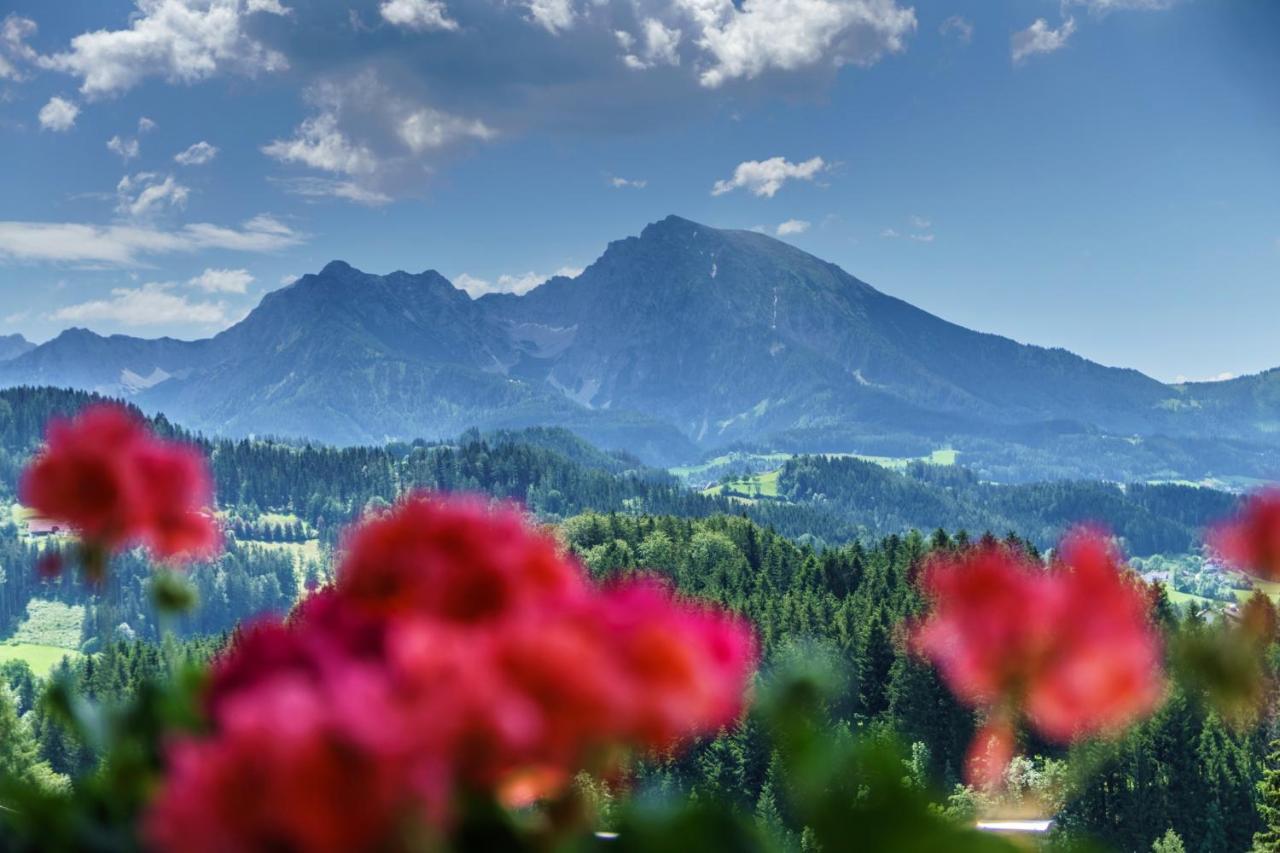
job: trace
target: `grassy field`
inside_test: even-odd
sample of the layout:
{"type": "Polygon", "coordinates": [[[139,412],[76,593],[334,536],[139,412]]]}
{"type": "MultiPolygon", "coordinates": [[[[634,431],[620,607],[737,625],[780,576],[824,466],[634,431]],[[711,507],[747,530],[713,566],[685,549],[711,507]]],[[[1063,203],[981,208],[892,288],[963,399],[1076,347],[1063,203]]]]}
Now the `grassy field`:
{"type": "MultiPolygon", "coordinates": [[[[735,492],[757,498],[778,496],[778,480],[781,472],[779,468],[734,480],[726,484],[716,484],[703,489],[702,494],[710,496],[722,495],[726,492],[735,492]]],[[[821,454],[829,458],[855,458],[895,470],[904,470],[911,462],[925,462],[931,464],[945,466],[956,465],[959,451],[948,448],[934,450],[929,456],[916,458],[873,456],[845,453],[821,454]]],[[[793,456],[786,454],[772,454],[773,458],[781,456],[784,462],[793,456]]],[[[671,469],[673,473],[697,470],[691,468],[681,469],[671,469]]],[[[703,467],[711,467],[715,460],[703,467]]],[[[719,457],[724,461],[730,457],[719,457]]]]}
{"type": "Polygon", "coordinates": [[[15,643],[45,647],[57,647],[69,650],[78,649],[81,643],[84,609],[83,605],[68,605],[61,602],[33,599],[28,604],[25,618],[9,641],[15,643]]]}
{"type": "Polygon", "coordinates": [[[300,543],[291,543],[248,541],[242,544],[274,552],[286,554],[293,558],[295,578],[298,586],[298,592],[301,593],[305,577],[305,570],[307,565],[312,563],[325,564],[327,556],[318,539],[313,539],[300,543]]]}
{"type": "Polygon", "coordinates": [[[41,676],[45,675],[65,657],[78,658],[80,654],[62,647],[29,643],[17,643],[11,641],[0,644],[0,662],[12,660],[21,660],[26,661],[34,673],[41,676]]]}
{"type": "Polygon", "coordinates": [[[712,496],[722,494],[727,491],[737,492],[755,497],[778,497],[778,481],[782,469],[777,469],[772,471],[762,472],[748,477],[735,480],[725,485],[716,485],[704,490],[703,494],[712,496]]]}

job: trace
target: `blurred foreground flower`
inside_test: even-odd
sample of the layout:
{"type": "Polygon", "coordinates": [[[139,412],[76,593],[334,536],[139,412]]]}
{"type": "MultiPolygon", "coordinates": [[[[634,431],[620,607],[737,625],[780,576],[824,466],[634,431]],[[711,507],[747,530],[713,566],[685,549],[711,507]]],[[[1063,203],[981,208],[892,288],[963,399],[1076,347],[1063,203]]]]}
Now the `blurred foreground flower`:
{"type": "Polygon", "coordinates": [[[723,613],[677,600],[666,587],[648,579],[597,589],[550,538],[529,528],[514,509],[491,510],[479,501],[414,496],[352,534],[334,587],[312,595],[286,624],[266,621],[248,629],[215,665],[206,701],[213,732],[173,744],[169,775],[149,815],[146,834],[159,849],[184,851],[273,848],[307,850],[396,849],[414,839],[447,837],[465,803],[488,798],[516,808],[560,793],[580,769],[608,772],[623,749],[665,749],[730,723],[740,715],[757,653],[748,627],[723,613]]]}
{"type": "Polygon", "coordinates": [[[1250,496],[1235,519],[1218,525],[1208,536],[1210,548],[1218,557],[1235,568],[1266,580],[1280,580],[1280,488],[1273,487],[1250,496]]]}
{"type": "Polygon", "coordinates": [[[949,687],[963,702],[984,711],[989,719],[975,740],[968,772],[974,785],[990,784],[999,779],[1012,752],[1016,723],[1024,717],[1043,737],[1063,743],[1095,735],[1113,735],[1157,706],[1163,693],[1160,638],[1149,616],[1149,600],[1143,589],[1128,576],[1108,539],[1095,531],[1078,530],[1066,538],[1050,571],[1021,554],[999,545],[957,555],[936,558],[926,569],[922,582],[934,605],[930,616],[913,631],[914,647],[937,665],[949,687]]]}
{"type": "Polygon", "coordinates": [[[212,503],[212,483],[205,460],[194,448],[154,437],[140,420],[120,406],[106,404],[89,407],[72,420],[58,420],[49,425],[46,447],[23,473],[19,498],[41,518],[66,524],[81,538],[88,570],[99,574],[108,555],[131,545],[146,545],[157,558],[170,561],[209,555],[217,549],[220,533],[207,507],[212,503]]]}

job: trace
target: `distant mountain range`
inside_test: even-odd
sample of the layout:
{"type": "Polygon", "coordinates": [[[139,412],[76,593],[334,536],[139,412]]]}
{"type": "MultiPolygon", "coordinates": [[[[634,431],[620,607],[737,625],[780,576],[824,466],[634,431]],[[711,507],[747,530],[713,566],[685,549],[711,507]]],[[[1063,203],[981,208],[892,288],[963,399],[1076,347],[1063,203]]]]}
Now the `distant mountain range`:
{"type": "Polygon", "coordinates": [[[36,348],[19,338],[0,339],[0,385],[31,384],[66,386],[122,396],[208,434],[304,437],[345,444],[453,436],[472,426],[486,429],[563,425],[604,447],[625,448],[655,463],[687,460],[722,447],[914,455],[948,444],[993,477],[1098,476],[1120,479],[1263,479],[1280,476],[1280,370],[1225,382],[1166,385],[1133,370],[1104,367],[1061,349],[1046,349],[962,328],[881,292],[831,264],[759,233],[715,229],[671,216],[610,247],[576,279],[558,277],[524,295],[496,294],[473,300],[438,273],[369,275],[338,261],[267,296],[243,321],[206,341],[148,340],[72,329],[36,348]]]}

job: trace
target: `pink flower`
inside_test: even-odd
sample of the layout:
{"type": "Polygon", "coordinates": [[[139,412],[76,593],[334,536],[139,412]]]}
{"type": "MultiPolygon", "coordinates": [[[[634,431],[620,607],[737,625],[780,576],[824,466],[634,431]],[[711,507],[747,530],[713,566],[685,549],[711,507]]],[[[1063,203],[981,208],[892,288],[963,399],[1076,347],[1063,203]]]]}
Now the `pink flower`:
{"type": "MultiPolygon", "coordinates": [[[[914,648],[934,661],[951,690],[963,701],[1002,721],[1024,716],[1044,737],[1062,742],[1098,735],[1113,735],[1157,706],[1163,693],[1160,637],[1149,617],[1149,598],[1124,569],[1108,539],[1095,531],[1079,530],[1066,537],[1053,568],[1049,571],[1001,546],[933,560],[923,579],[935,607],[913,634],[914,648]]],[[[992,773],[984,771],[977,779],[990,780],[992,773]]]]}
{"type": "Polygon", "coordinates": [[[212,484],[204,458],[193,448],[155,438],[141,421],[120,406],[105,404],[88,407],[76,419],[55,421],[49,427],[46,447],[24,472],[20,488],[20,499],[43,518],[66,523],[84,539],[89,548],[112,552],[132,544],[144,544],[160,559],[175,559],[211,555],[219,545],[219,532],[206,507],[212,502],[212,484]]]}
{"type": "Polygon", "coordinates": [[[204,831],[226,850],[272,845],[284,849],[366,849],[384,843],[404,823],[448,831],[454,805],[471,794],[520,805],[557,794],[580,769],[608,770],[620,750],[666,748],[734,721],[742,711],[755,661],[755,642],[746,624],[711,608],[681,601],[657,581],[640,581],[598,590],[548,536],[527,526],[514,509],[491,510],[475,500],[414,496],[350,536],[336,585],[310,596],[287,622],[267,621],[248,627],[214,664],[205,700],[213,732],[174,744],[171,770],[147,826],[159,850],[185,850],[184,838],[204,831]],[[370,778],[372,787],[347,826],[336,803],[364,796],[338,768],[370,778]],[[274,797],[271,810],[258,805],[274,797]]]}
{"type": "Polygon", "coordinates": [[[1251,495],[1235,518],[1214,528],[1209,535],[1209,545],[1219,558],[1241,570],[1268,580],[1280,580],[1280,488],[1273,487],[1251,495]]]}
{"type": "Polygon", "coordinates": [[[444,500],[419,494],[402,501],[394,512],[361,525],[345,542],[347,554],[339,569],[338,586],[344,599],[369,612],[384,615],[411,613],[474,626],[503,620],[518,611],[533,609],[552,601],[571,598],[582,593],[584,580],[580,567],[560,554],[554,538],[531,531],[518,512],[510,508],[493,510],[477,499],[444,500]]]}

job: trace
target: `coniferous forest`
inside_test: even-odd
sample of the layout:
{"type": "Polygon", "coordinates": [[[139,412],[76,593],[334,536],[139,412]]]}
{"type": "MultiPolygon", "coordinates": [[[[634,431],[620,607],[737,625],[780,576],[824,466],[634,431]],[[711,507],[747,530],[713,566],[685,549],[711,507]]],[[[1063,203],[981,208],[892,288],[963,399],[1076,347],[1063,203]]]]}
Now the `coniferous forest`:
{"type": "MultiPolygon", "coordinates": [[[[0,622],[8,636],[23,622],[32,600],[85,608],[77,650],[43,673],[19,658],[2,665],[9,690],[0,696],[6,766],[34,784],[55,787],[95,766],[95,745],[76,736],[40,696],[53,684],[109,706],[183,660],[206,661],[253,615],[288,612],[297,600],[330,581],[325,554],[344,546],[340,530],[358,516],[385,508],[412,488],[475,492],[520,502],[558,535],[595,578],[608,582],[643,570],[659,573],[685,594],[722,605],[755,625],[761,652],[761,679],[799,659],[827,661],[839,680],[826,708],[835,729],[894,740],[904,752],[903,777],[935,794],[940,812],[963,821],[980,812],[983,793],[965,785],[966,752],[979,720],[952,696],[933,669],[908,649],[903,632],[925,609],[917,578],[929,555],[959,553],[995,543],[1035,556],[1058,524],[1079,516],[1107,518],[1148,551],[1185,549],[1207,521],[1232,509],[1234,497],[1203,489],[1157,485],[1119,489],[1091,482],[1002,488],[977,482],[959,468],[892,472],[854,460],[801,457],[787,463],[780,478],[780,500],[750,503],[699,493],[625,456],[603,453],[559,430],[483,435],[472,433],[452,443],[340,449],[266,441],[200,442],[214,473],[227,548],[215,561],[194,564],[187,576],[201,607],[171,618],[157,615],[153,566],[140,551],[121,554],[101,588],[70,573],[44,579],[34,570],[46,553],[68,545],[56,536],[37,541],[12,520],[0,539],[0,622]],[[1010,523],[1010,532],[982,524],[993,517],[1010,523]],[[937,521],[933,529],[914,529],[916,517],[937,521]]],[[[1275,778],[1280,772],[1271,724],[1241,726],[1223,716],[1206,693],[1176,684],[1158,712],[1117,741],[1064,747],[1024,734],[1010,774],[1012,792],[1056,820],[1056,839],[1088,838],[1118,850],[1148,850],[1177,836],[1187,850],[1239,851],[1280,831],[1275,778]],[[1083,761],[1091,772],[1070,772],[1083,761]]],[[[799,850],[811,842],[779,793],[780,756],[752,717],[676,755],[649,757],[629,770],[628,786],[674,796],[731,803],[799,850]]],[[[17,471],[35,448],[50,417],[74,411],[89,398],[65,392],[24,389],[0,393],[4,486],[13,495],[17,471]]],[[[1162,587],[1150,586],[1155,614],[1171,637],[1196,638],[1217,616],[1196,605],[1175,605],[1162,587]]],[[[600,787],[597,808],[608,815],[617,792],[600,787]]],[[[157,432],[176,436],[182,432],[159,420],[157,432]]]]}

